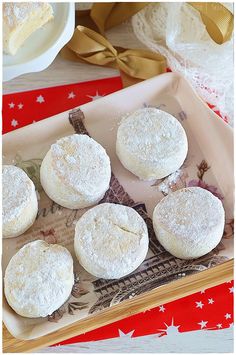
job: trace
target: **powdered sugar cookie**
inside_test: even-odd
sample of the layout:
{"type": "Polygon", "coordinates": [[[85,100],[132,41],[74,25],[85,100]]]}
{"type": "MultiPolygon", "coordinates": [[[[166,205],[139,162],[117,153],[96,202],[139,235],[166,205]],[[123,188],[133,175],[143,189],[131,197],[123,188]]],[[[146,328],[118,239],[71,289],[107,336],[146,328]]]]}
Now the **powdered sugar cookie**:
{"type": "Polygon", "coordinates": [[[41,184],[49,197],[60,205],[69,208],[74,209],[87,207],[98,203],[103,197],[109,186],[111,174],[110,160],[104,148],[98,143],[87,135],[75,134],[59,139],[56,143],[51,146],[42,163],[40,173],[41,184]]]}
{"type": "Polygon", "coordinates": [[[148,249],[148,245],[149,241],[147,227],[141,216],[133,209],[129,207],[121,205],[109,203],[104,203],[92,208],[81,217],[76,224],[74,246],[76,255],[80,263],[88,272],[97,277],[108,279],[116,279],[124,276],[132,272],[142,263],[146,256],[148,249]]]}
{"type": "Polygon", "coordinates": [[[11,259],[6,269],[4,281],[4,289],[6,298],[9,304],[19,315],[30,318],[43,317],[51,314],[56,310],[67,300],[70,295],[74,281],[73,266],[73,260],[69,251],[65,248],[56,244],[48,244],[42,240],[38,240],[27,244],[18,251],[11,259]]]}
{"type": "Polygon", "coordinates": [[[38,204],[37,197],[34,184],[31,180],[23,170],[15,166],[11,165],[3,165],[2,178],[2,209],[3,237],[6,238],[15,237],[20,235],[26,231],[34,222],[37,215],[38,209],[38,204]]]}
{"type": "Polygon", "coordinates": [[[159,241],[165,249],[175,256],[182,259],[188,259],[197,258],[206,254],[216,247],[222,238],[225,220],[225,213],[221,201],[210,192],[199,187],[188,187],[171,193],[162,199],[157,205],[154,210],[153,217],[153,224],[156,236],[159,241]]]}
{"type": "Polygon", "coordinates": [[[118,128],[116,146],[116,153],[124,167],[143,180],[150,180],[163,178],[179,169],[186,157],[188,148],[186,133],[178,120],[168,113],[155,108],[144,108],[136,111],[127,117],[123,118],[118,128]]]}

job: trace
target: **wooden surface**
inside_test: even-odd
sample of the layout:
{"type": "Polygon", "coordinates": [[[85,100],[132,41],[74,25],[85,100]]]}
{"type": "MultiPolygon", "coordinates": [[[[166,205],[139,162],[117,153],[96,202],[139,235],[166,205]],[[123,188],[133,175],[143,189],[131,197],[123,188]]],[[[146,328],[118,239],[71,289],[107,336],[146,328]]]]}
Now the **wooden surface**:
{"type": "Polygon", "coordinates": [[[28,352],[53,344],[96,328],[113,322],[160,305],[188,295],[208,287],[212,287],[226,281],[232,280],[233,276],[233,260],[230,260],[222,264],[196,274],[191,275],[170,283],[130,300],[122,302],[121,304],[113,306],[112,308],[104,310],[95,315],[89,317],[57,331],[34,340],[24,341],[13,338],[4,328],[3,341],[3,350],[5,353],[28,352]]]}
{"type": "MultiPolygon", "coordinates": [[[[13,338],[4,326],[3,331],[3,352],[29,352],[38,349],[98,327],[151,308],[164,303],[171,301],[198,291],[206,287],[210,287],[233,278],[233,260],[212,269],[203,272],[204,276],[203,280],[199,281],[199,274],[188,276],[188,285],[184,285],[185,280],[181,279],[173,283],[152,291],[149,295],[145,295],[136,298],[128,305],[124,302],[121,306],[115,307],[111,310],[107,310],[90,319],[87,319],[51,334],[32,341],[23,341],[13,338]]],[[[58,56],[50,66],[42,72],[23,75],[8,82],[3,84],[3,93],[7,93],[24,91],[46,87],[68,84],[118,75],[119,71],[107,68],[78,63],[74,63],[65,61],[58,56]]],[[[117,27],[109,32],[108,35],[113,44],[131,48],[144,48],[135,37],[132,33],[130,23],[125,24],[117,27]]],[[[72,347],[70,352],[83,352],[83,347],[78,350],[72,347]]],[[[110,352],[113,348],[111,343],[111,347],[106,351],[110,352]]],[[[133,345],[130,345],[130,351],[134,350],[133,345]]],[[[54,348],[54,352],[57,352],[58,348],[54,348]]],[[[46,350],[51,353],[51,348],[46,350]]],[[[146,352],[145,346],[142,352],[146,352]]],[[[128,346],[125,350],[129,352],[128,346]]],[[[140,347],[136,349],[140,352],[140,347]]],[[[61,348],[59,352],[64,352],[61,348]]]]}

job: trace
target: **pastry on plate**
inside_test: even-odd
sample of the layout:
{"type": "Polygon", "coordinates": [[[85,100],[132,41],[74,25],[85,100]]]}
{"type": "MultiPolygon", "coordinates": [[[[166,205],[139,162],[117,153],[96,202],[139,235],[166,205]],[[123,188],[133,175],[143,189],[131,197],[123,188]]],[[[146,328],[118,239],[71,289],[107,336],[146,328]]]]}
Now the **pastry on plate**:
{"type": "Polygon", "coordinates": [[[128,115],[122,119],[118,128],[116,144],[116,153],[124,167],[143,180],[148,180],[161,179],[178,170],[183,163],[186,157],[188,149],[188,144],[186,134],[182,126],[177,119],[168,113],[155,108],[142,108],[128,115]]]}
{"type": "Polygon", "coordinates": [[[46,2],[20,2],[16,3],[12,2],[4,2],[3,5],[3,51],[7,54],[15,55],[18,50],[29,36],[36,30],[40,28],[50,20],[53,18],[53,10],[50,4],[46,2]]]}
{"type": "Polygon", "coordinates": [[[3,236],[5,238],[17,237],[26,231],[34,222],[36,218],[38,210],[38,202],[34,184],[23,170],[13,165],[3,165],[2,176],[2,214],[3,236]]]}
{"type": "Polygon", "coordinates": [[[104,148],[93,139],[86,135],[80,134],[75,134],[60,139],[53,144],[43,160],[40,171],[40,175],[41,183],[45,191],[50,198],[61,206],[72,209],[84,208],[98,203],[103,197],[109,186],[111,175],[111,171],[110,160],[104,148]]]}
{"type": "Polygon", "coordinates": [[[183,259],[191,259],[200,257],[206,254],[216,247],[220,241],[223,235],[225,220],[225,214],[222,202],[209,191],[199,187],[190,187],[181,189],[169,194],[160,201],[154,209],[153,218],[153,224],[155,233],[158,240],[167,251],[178,258],[183,259]]]}
{"type": "Polygon", "coordinates": [[[62,246],[55,244],[48,244],[44,241],[40,240],[36,240],[25,245],[12,257],[6,269],[4,280],[4,291],[8,303],[20,316],[31,318],[44,317],[51,314],[61,306],[69,298],[74,283],[73,264],[73,260],[69,251],[62,246]]]}
{"type": "Polygon", "coordinates": [[[75,235],[74,246],[76,255],[80,263],[88,272],[97,277],[108,279],[118,279],[134,271],[144,260],[148,251],[149,240],[147,227],[145,222],[141,216],[132,208],[118,204],[108,203],[103,203],[86,211],[78,221],[75,228],[75,235]]]}

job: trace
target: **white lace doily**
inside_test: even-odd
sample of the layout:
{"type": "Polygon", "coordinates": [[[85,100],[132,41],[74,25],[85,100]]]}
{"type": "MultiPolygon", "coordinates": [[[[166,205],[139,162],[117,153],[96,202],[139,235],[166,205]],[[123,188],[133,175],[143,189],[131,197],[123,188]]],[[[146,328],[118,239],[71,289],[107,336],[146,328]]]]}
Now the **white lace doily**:
{"type": "MultiPolygon", "coordinates": [[[[203,99],[214,106],[214,110],[219,110],[223,116],[227,117],[231,125],[233,121],[233,38],[221,45],[216,44],[209,35],[201,19],[199,12],[186,3],[171,3],[154,3],[147,6],[132,18],[132,25],[135,34],[140,41],[152,50],[160,53],[167,58],[168,65],[173,71],[181,73],[188,80],[203,99]]],[[[227,4],[229,9],[233,11],[231,4],[227,4]]]]}

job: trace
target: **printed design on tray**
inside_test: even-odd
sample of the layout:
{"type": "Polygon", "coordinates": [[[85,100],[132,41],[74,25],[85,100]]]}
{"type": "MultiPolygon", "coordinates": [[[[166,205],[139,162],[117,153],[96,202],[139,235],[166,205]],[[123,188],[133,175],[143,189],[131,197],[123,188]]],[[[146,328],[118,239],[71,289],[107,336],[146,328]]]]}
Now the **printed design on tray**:
{"type": "MultiPolygon", "coordinates": [[[[93,281],[94,291],[99,299],[94,304],[89,310],[90,314],[111,306],[112,305],[133,297],[139,294],[146,292],[166,283],[208,268],[226,261],[227,257],[217,255],[222,246],[217,246],[213,251],[202,257],[195,260],[181,260],[176,258],[163,249],[157,240],[152,225],[152,220],[148,217],[144,204],[135,204],[119,183],[113,174],[110,188],[101,202],[123,203],[132,207],[143,217],[148,227],[150,242],[150,249],[153,255],[145,260],[139,268],[131,274],[118,280],[110,280],[98,279],[93,281]]],[[[81,133],[88,134],[83,124],[84,116],[81,110],[79,109],[70,113],[69,120],[77,133],[81,133]]],[[[187,173],[185,170],[184,173],[179,175],[175,182],[175,188],[178,189],[186,186],[187,173]]],[[[204,175],[209,168],[204,160],[198,167],[198,177],[201,182],[204,175]]]]}
{"type": "Polygon", "coordinates": [[[145,102],[143,104],[143,108],[156,108],[161,110],[167,106],[165,104],[153,105],[149,104],[145,102]]]}
{"type": "Polygon", "coordinates": [[[42,191],[42,187],[40,181],[40,168],[42,161],[42,159],[37,159],[23,160],[21,156],[18,154],[16,154],[13,161],[13,164],[18,167],[25,171],[25,172],[31,179],[34,183],[37,191],[39,192],[42,191]]]}
{"type": "Polygon", "coordinates": [[[187,186],[187,182],[188,174],[183,163],[183,166],[175,172],[164,178],[156,180],[151,186],[156,187],[157,187],[160,192],[165,196],[166,196],[171,192],[173,192],[182,188],[184,188],[187,186]]]}
{"type": "MultiPolygon", "coordinates": [[[[155,108],[165,111],[164,109],[166,106],[166,104],[162,104],[164,103],[157,105],[152,105],[145,102],[144,104],[143,102],[143,108],[155,108]]],[[[187,118],[187,114],[183,110],[177,113],[177,117],[175,118],[179,118],[181,121],[185,121],[187,118]]]]}
{"type": "Polygon", "coordinates": [[[83,112],[79,109],[75,109],[71,111],[70,110],[69,117],[69,121],[70,123],[73,127],[76,133],[81,134],[85,134],[89,135],[83,123],[83,122],[85,118],[83,112]]]}
{"type": "MultiPolygon", "coordinates": [[[[71,297],[70,297],[68,301],[57,310],[47,317],[48,321],[51,322],[57,322],[62,318],[65,313],[67,313],[74,316],[74,312],[86,309],[89,307],[89,303],[87,302],[71,301],[71,297]]],[[[82,288],[77,274],[75,274],[74,277],[75,279],[73,287],[71,292],[71,296],[75,298],[77,299],[89,293],[90,292],[82,288]]]]}
{"type": "Polygon", "coordinates": [[[219,252],[214,250],[210,253],[198,259],[190,260],[184,260],[178,259],[173,256],[160,247],[159,253],[145,260],[137,270],[131,274],[119,280],[107,280],[99,279],[93,282],[95,291],[98,297],[98,301],[90,308],[89,312],[90,314],[111,306],[133,297],[149,291],[166,283],[174,281],[182,277],[187,276],[214,266],[226,261],[227,257],[215,255],[219,252]]]}
{"type": "Polygon", "coordinates": [[[169,194],[167,193],[173,192],[182,188],[188,187],[187,186],[187,180],[189,176],[188,173],[187,169],[189,165],[189,155],[188,155],[183,164],[178,170],[164,178],[155,180],[155,182],[150,186],[155,187],[165,196],[169,194]]]}
{"type": "Polygon", "coordinates": [[[50,228],[49,230],[44,230],[46,231],[40,230],[40,235],[42,236],[41,240],[42,239],[49,244],[54,244],[58,243],[58,241],[55,233],[56,233],[54,228],[50,228]]]}
{"type": "Polygon", "coordinates": [[[223,238],[227,239],[231,239],[233,237],[234,233],[234,219],[226,219],[225,227],[224,231],[223,238]]]}
{"type": "MultiPolygon", "coordinates": [[[[57,204],[56,202],[49,200],[52,202],[46,207],[39,208],[37,216],[36,220],[37,219],[41,217],[46,217],[51,214],[53,215],[54,214],[63,216],[65,219],[65,226],[68,228],[72,226],[79,217],[80,213],[79,212],[83,211],[83,209],[79,210],[70,210],[57,204]],[[64,214],[65,210],[66,212],[66,217],[64,214]]],[[[40,234],[44,236],[45,232],[47,235],[48,231],[47,230],[45,231],[40,231],[40,234]]],[[[54,233],[54,237],[56,237],[55,232],[54,233]]],[[[53,233],[51,230],[51,234],[53,233]]]]}
{"type": "Polygon", "coordinates": [[[221,200],[224,200],[222,195],[215,186],[207,184],[203,179],[204,175],[210,168],[209,164],[203,159],[200,164],[196,165],[197,169],[197,179],[192,179],[189,181],[187,181],[188,177],[187,167],[188,165],[187,159],[184,163],[180,169],[166,177],[161,179],[156,180],[151,186],[156,187],[165,197],[168,193],[173,192],[179,189],[189,187],[193,187],[195,186],[203,188],[209,191],[221,200]]]}
{"type": "Polygon", "coordinates": [[[187,185],[188,187],[197,186],[205,189],[209,191],[221,200],[223,200],[223,197],[215,186],[207,184],[203,179],[203,178],[205,174],[210,168],[210,167],[206,161],[204,160],[203,159],[199,165],[197,165],[197,175],[198,179],[194,179],[189,181],[187,185]]]}
{"type": "Polygon", "coordinates": [[[180,111],[178,114],[179,119],[182,121],[183,121],[187,119],[187,115],[184,111],[180,111]]]}

